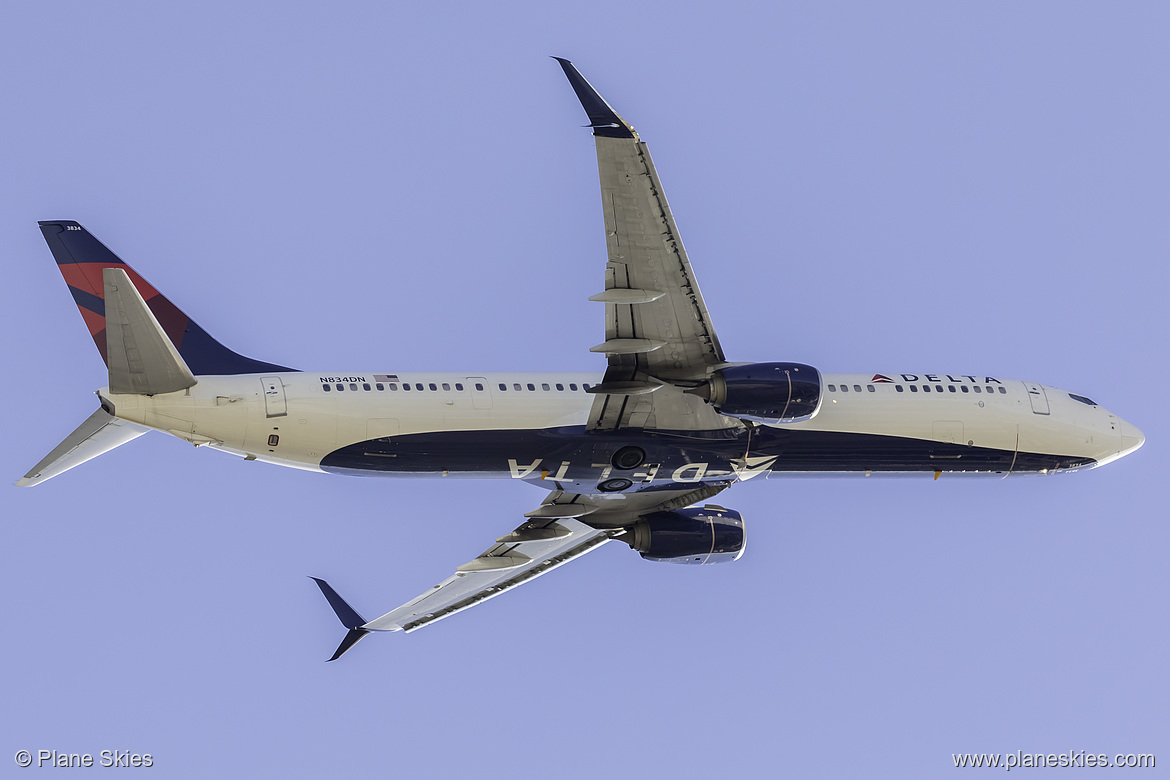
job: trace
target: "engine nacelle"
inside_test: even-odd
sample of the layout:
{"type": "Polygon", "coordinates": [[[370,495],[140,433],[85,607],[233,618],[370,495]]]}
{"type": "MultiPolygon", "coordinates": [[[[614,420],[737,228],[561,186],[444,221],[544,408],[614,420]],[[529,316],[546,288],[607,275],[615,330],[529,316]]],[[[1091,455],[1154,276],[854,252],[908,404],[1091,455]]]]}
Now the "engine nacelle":
{"type": "Polygon", "coordinates": [[[819,409],[822,393],[822,379],[818,370],[808,365],[795,363],[756,363],[728,367],[716,371],[706,383],[687,392],[700,396],[724,415],[746,420],[773,424],[799,422],[811,419],[819,409]]]}
{"type": "Polygon", "coordinates": [[[645,516],[632,526],[626,538],[631,547],[648,560],[700,565],[734,561],[742,555],[746,545],[746,534],[744,522],[739,512],[714,505],[707,505],[703,507],[653,513],[645,516]]]}

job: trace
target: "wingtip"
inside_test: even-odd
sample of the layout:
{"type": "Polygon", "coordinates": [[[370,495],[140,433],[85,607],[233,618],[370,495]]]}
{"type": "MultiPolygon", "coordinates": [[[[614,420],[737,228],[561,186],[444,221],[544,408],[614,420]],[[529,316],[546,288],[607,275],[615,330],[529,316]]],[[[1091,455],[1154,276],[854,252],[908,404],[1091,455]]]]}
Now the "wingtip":
{"type": "Polygon", "coordinates": [[[593,130],[595,136],[637,139],[638,137],[633,127],[618,114],[570,61],[564,58],[552,56],[561,66],[589,119],[589,125],[593,130]]]}
{"type": "Polygon", "coordinates": [[[339,645],[332,657],[325,662],[331,662],[340,658],[359,641],[371,631],[358,628],[354,628],[348,632],[339,645]]]}
{"type": "Polygon", "coordinates": [[[346,602],[326,580],[310,576],[312,580],[316,583],[339,619],[345,627],[352,630],[364,625],[367,621],[346,602]]]}
{"type": "Polygon", "coordinates": [[[370,631],[362,627],[367,621],[359,614],[324,580],[310,575],[309,578],[316,583],[343,625],[349,630],[337,648],[333,655],[328,661],[337,660],[370,631]]]}

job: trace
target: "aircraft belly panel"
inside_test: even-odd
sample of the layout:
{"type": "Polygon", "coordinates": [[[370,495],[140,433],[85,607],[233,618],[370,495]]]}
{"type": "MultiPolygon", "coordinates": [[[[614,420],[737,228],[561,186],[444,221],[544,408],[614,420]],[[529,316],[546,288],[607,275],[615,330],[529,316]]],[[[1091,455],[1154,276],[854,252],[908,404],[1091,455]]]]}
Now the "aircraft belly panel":
{"type": "Polygon", "coordinates": [[[1086,466],[1093,462],[1091,458],[967,445],[956,442],[848,432],[765,428],[754,430],[749,451],[746,435],[736,431],[721,435],[697,436],[690,432],[626,431],[612,433],[588,432],[581,426],[554,429],[498,431],[445,431],[409,434],[366,441],[337,449],[321,460],[323,471],[360,475],[405,475],[482,476],[522,479],[554,488],[556,483],[575,484],[583,491],[610,477],[627,477],[634,483],[629,491],[677,483],[715,482],[737,479],[736,462],[748,451],[753,461],[774,456],[771,473],[832,473],[849,472],[894,473],[948,471],[981,472],[1017,472],[1086,466]],[[646,451],[646,462],[634,470],[620,471],[609,464],[613,451],[632,444],[646,451]]]}

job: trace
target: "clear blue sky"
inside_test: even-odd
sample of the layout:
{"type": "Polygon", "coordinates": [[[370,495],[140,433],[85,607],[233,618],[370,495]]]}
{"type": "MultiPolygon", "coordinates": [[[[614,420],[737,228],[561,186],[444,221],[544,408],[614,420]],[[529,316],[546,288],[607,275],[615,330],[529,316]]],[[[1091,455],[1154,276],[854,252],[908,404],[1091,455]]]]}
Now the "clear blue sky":
{"type": "Polygon", "coordinates": [[[1169,10],[1164,3],[816,4],[599,3],[389,4],[9,4],[0,15],[0,245],[7,262],[3,403],[8,418],[0,472],[12,483],[93,410],[106,373],[35,224],[38,219],[78,219],[214,335],[245,355],[312,370],[601,370],[602,309],[585,298],[601,289],[604,250],[593,139],[553,54],[570,58],[649,143],[723,345],[732,360],[802,360],[829,371],[950,371],[1032,379],[1090,396],[1142,428],[1149,440],[1137,455],[1089,474],[1014,480],[755,480],[721,497],[749,520],[749,552],[734,566],[695,568],[652,564],[614,544],[535,583],[419,633],[369,638],[337,664],[324,663],[344,631],[306,574],[329,578],[360,612],[373,617],[423,591],[514,526],[544,493],[506,482],[364,481],[249,464],[154,433],[35,489],[0,488],[1,767],[20,749],[150,752],[156,777],[317,776],[367,770],[400,777],[946,776],[955,752],[1151,752],[1170,766],[1166,366],[1170,193],[1169,10]]]}

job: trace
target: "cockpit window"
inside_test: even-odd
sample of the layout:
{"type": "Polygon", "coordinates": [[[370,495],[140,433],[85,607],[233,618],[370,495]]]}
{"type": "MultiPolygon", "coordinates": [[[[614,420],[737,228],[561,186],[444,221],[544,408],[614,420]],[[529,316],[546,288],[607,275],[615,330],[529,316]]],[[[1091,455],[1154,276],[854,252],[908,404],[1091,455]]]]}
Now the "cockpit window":
{"type": "Polygon", "coordinates": [[[1090,406],[1098,406],[1095,402],[1088,398],[1084,396],[1068,393],[1069,397],[1074,400],[1090,406]]]}

